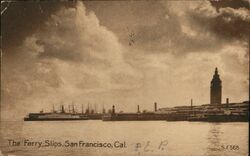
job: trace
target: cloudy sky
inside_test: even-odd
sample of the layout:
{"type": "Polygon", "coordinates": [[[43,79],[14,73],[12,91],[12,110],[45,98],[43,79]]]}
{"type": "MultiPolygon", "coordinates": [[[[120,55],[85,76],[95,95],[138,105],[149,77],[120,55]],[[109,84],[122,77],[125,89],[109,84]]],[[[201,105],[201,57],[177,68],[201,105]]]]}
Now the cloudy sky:
{"type": "Polygon", "coordinates": [[[91,104],[99,109],[104,105],[108,110],[114,103],[118,111],[136,111],[137,105],[141,105],[141,109],[153,110],[153,103],[157,102],[159,107],[166,107],[191,104],[189,99],[193,98],[195,105],[209,103],[210,83],[215,67],[218,67],[220,76],[222,80],[223,103],[228,96],[231,102],[240,102],[248,99],[249,73],[249,24],[250,20],[249,7],[249,1],[245,0],[232,1],[227,1],[94,1],[72,2],[14,2],[3,5],[9,7],[3,12],[1,22],[2,44],[2,56],[1,107],[2,117],[8,119],[19,119],[29,112],[37,112],[43,108],[47,111],[51,110],[53,104],[57,107],[73,103],[78,106],[91,104]]]}

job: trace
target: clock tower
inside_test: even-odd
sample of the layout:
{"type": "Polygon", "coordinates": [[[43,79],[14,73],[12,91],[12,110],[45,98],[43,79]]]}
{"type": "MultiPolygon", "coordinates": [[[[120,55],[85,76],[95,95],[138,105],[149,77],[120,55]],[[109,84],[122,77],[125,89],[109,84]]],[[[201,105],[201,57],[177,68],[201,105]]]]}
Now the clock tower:
{"type": "Polygon", "coordinates": [[[217,67],[216,66],[215,72],[213,76],[213,79],[211,80],[210,93],[210,104],[218,105],[221,104],[222,94],[222,83],[219,76],[217,67]]]}

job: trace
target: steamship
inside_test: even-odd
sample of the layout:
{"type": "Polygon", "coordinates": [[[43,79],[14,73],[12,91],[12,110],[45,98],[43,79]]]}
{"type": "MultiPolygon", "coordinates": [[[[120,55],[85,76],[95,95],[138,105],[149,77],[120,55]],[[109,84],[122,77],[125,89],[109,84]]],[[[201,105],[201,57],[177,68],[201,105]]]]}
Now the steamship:
{"type": "Polygon", "coordinates": [[[60,111],[56,111],[55,112],[54,107],[52,112],[43,112],[43,110],[38,113],[29,113],[24,119],[24,121],[52,121],[69,120],[88,120],[89,118],[88,116],[82,113],[77,113],[73,110],[72,112],[66,112],[63,105],[62,106],[60,111]]]}

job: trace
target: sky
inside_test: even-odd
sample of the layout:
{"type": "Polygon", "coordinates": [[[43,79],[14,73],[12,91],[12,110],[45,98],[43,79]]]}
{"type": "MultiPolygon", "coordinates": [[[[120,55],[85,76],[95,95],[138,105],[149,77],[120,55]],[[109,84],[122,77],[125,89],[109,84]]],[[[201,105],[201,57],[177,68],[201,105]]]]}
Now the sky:
{"type": "Polygon", "coordinates": [[[51,111],[53,105],[59,109],[60,105],[74,104],[80,110],[82,103],[86,109],[88,102],[92,108],[96,107],[100,111],[103,106],[108,109],[115,105],[117,111],[135,112],[138,104],[142,110],[152,111],[154,102],[158,103],[159,108],[185,105],[189,105],[192,97],[194,105],[206,104],[210,103],[210,82],[214,73],[215,67],[217,67],[222,81],[222,103],[227,98],[232,102],[240,102],[248,100],[249,86],[249,24],[250,20],[249,7],[249,1],[245,0],[233,1],[227,1],[97,1],[88,1],[18,2],[4,3],[3,6],[9,7],[1,14],[2,54],[1,79],[1,114],[3,119],[10,120],[20,120],[28,113],[42,110],[51,111]]]}

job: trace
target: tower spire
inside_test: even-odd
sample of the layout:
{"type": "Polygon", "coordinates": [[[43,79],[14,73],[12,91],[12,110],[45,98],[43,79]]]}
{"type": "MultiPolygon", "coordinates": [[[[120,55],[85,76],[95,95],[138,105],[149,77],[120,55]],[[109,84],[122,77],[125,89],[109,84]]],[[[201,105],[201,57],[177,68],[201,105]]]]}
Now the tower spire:
{"type": "Polygon", "coordinates": [[[215,72],[211,81],[210,92],[210,103],[213,104],[221,104],[222,91],[222,87],[221,83],[222,83],[219,76],[218,72],[218,68],[216,66],[215,71],[215,72]]]}

